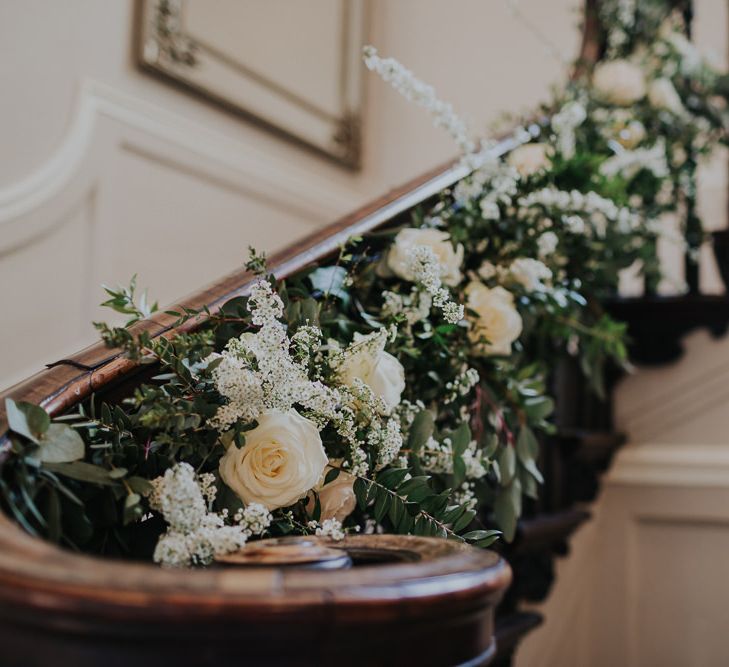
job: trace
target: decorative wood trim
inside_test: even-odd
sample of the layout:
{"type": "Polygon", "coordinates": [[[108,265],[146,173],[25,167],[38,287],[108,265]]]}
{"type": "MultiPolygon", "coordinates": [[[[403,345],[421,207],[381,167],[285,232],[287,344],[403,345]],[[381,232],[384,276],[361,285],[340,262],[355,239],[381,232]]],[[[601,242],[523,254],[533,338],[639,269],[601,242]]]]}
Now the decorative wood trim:
{"type": "Polygon", "coordinates": [[[717,445],[687,444],[683,445],[669,444],[643,444],[625,448],[619,452],[611,469],[606,478],[606,483],[614,485],[643,486],[664,486],[729,488],[729,448],[717,445]]]}

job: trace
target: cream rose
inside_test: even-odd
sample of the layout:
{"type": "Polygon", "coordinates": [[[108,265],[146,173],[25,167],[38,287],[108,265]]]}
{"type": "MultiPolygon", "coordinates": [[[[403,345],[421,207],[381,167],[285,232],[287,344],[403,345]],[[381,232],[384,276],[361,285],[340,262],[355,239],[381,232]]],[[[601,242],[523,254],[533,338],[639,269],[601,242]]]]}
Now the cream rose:
{"type": "Polygon", "coordinates": [[[522,177],[527,177],[540,171],[549,169],[552,165],[549,156],[551,149],[549,145],[542,143],[530,143],[518,147],[509,153],[508,160],[508,164],[516,169],[522,177]]]}
{"type": "Polygon", "coordinates": [[[387,256],[387,264],[390,270],[398,276],[406,280],[413,281],[414,277],[410,269],[410,252],[417,246],[426,246],[432,249],[440,264],[442,282],[449,286],[455,286],[461,281],[462,277],[460,269],[463,261],[464,248],[460,244],[454,249],[447,232],[434,229],[425,229],[407,228],[400,231],[395,238],[387,256]]]}
{"type": "Polygon", "coordinates": [[[666,78],[660,78],[651,82],[648,92],[648,98],[650,103],[654,108],[667,110],[679,116],[683,115],[685,111],[682,101],[672,82],[666,78]]]}
{"type": "Polygon", "coordinates": [[[466,288],[467,302],[467,307],[476,313],[476,318],[472,320],[472,325],[469,331],[469,337],[474,344],[479,346],[479,352],[488,355],[507,355],[511,353],[511,345],[518,338],[522,331],[522,319],[515,306],[513,294],[501,287],[489,288],[482,283],[473,280],[466,288]],[[487,339],[488,343],[482,343],[481,338],[487,339]]]}
{"type": "MultiPolygon", "coordinates": [[[[353,487],[356,477],[344,471],[340,471],[335,480],[317,488],[321,509],[320,522],[332,518],[342,522],[352,513],[356,506],[356,497],[353,487]]],[[[315,505],[313,496],[307,506],[307,511],[311,514],[315,505]]],[[[326,473],[331,469],[327,466],[326,473]]],[[[337,460],[337,464],[342,463],[337,460]]]]}
{"type": "Polygon", "coordinates": [[[382,345],[379,341],[376,334],[369,336],[365,336],[355,333],[353,346],[350,351],[345,352],[344,357],[338,368],[338,377],[343,384],[353,386],[355,379],[359,379],[367,385],[375,395],[383,400],[388,410],[392,410],[400,403],[401,395],[405,388],[405,379],[404,368],[397,358],[382,349],[382,345]]]}
{"type": "Polygon", "coordinates": [[[642,71],[639,67],[625,60],[612,60],[597,65],[594,71],[592,81],[594,87],[597,92],[605,101],[620,106],[628,106],[643,98],[646,93],[645,79],[642,71]]]}
{"type": "Polygon", "coordinates": [[[286,412],[278,410],[269,410],[259,417],[257,427],[245,433],[246,441],[241,449],[232,444],[220,460],[219,471],[222,479],[246,504],[256,502],[270,510],[291,505],[303,497],[317,484],[328,462],[317,426],[312,422],[292,409],[286,412]]]}

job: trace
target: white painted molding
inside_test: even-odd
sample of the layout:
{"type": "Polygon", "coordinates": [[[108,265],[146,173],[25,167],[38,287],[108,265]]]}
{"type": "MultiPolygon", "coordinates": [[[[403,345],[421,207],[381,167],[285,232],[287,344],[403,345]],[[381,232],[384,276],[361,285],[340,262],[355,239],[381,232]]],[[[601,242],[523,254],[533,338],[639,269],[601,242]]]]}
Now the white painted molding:
{"type": "Polygon", "coordinates": [[[274,157],[240,140],[234,140],[222,133],[122,91],[92,80],[85,80],[81,86],[70,126],[59,148],[43,165],[24,179],[0,189],[0,225],[18,221],[45,205],[67,188],[80,171],[87,156],[91,152],[99,118],[108,118],[149,135],[231,171],[250,190],[261,193],[299,211],[309,219],[328,222],[352,209],[361,196],[356,190],[342,191],[342,187],[334,187],[326,177],[294,166],[281,158],[274,157]]]}
{"type": "Polygon", "coordinates": [[[666,486],[729,488],[729,442],[726,446],[691,444],[678,445],[674,444],[645,444],[629,446],[618,452],[616,459],[606,478],[606,483],[613,485],[666,486]]]}

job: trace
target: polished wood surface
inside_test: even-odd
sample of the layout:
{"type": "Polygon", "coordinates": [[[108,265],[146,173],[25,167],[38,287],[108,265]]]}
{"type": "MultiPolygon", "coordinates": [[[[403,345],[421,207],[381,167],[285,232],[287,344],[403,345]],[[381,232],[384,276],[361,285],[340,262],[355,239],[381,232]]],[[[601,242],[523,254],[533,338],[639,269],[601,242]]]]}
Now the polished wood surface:
{"type": "Polygon", "coordinates": [[[245,664],[250,665],[361,665],[436,665],[485,664],[493,653],[493,610],[510,580],[509,566],[492,552],[441,539],[404,536],[351,536],[336,545],[363,562],[391,559],[395,562],[335,570],[231,566],[188,572],[163,570],[155,566],[96,559],[67,552],[27,535],[0,514],[0,642],[3,666],[33,667],[60,662],[79,666],[120,666],[245,664]]]}

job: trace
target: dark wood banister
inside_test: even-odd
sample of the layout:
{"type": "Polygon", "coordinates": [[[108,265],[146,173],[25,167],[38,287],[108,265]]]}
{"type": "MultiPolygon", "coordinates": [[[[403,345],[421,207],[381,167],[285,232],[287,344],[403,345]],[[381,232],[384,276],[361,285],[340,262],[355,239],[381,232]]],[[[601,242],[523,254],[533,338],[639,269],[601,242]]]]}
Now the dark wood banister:
{"type": "MultiPolygon", "coordinates": [[[[308,265],[332,255],[350,237],[364,234],[384,225],[453,185],[469,173],[469,168],[459,160],[434,169],[396,189],[272,256],[269,264],[277,278],[285,278],[308,265]]],[[[96,343],[73,355],[55,362],[29,379],[10,388],[0,395],[0,434],[7,430],[4,401],[6,397],[40,404],[52,415],[58,415],[95,392],[138,370],[139,366],[117,352],[111,351],[101,343],[96,343]]],[[[230,274],[207,287],[183,299],[166,310],[179,308],[181,304],[196,311],[206,307],[213,315],[231,298],[245,294],[252,284],[253,276],[245,268],[230,274]]],[[[147,330],[153,337],[173,335],[198,328],[206,318],[204,313],[175,328],[175,317],[160,311],[134,327],[137,332],[147,330]]],[[[518,143],[512,138],[506,138],[493,147],[494,154],[503,155],[518,143]]]]}

